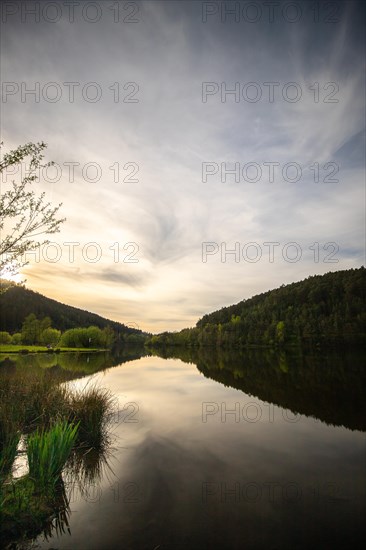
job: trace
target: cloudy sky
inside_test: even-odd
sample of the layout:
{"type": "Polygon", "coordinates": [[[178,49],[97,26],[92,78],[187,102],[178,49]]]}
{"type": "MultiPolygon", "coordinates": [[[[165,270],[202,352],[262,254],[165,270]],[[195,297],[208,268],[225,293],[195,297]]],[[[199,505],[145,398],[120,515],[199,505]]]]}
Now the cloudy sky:
{"type": "Polygon", "coordinates": [[[46,158],[56,163],[36,184],[53,203],[63,202],[62,213],[67,219],[59,234],[50,236],[53,243],[22,270],[28,287],[55,299],[154,332],[192,326],[205,313],[275,287],[313,275],[364,265],[365,69],[362,2],[320,2],[316,11],[313,2],[242,2],[154,1],[140,2],[79,2],[75,4],[59,2],[6,2],[2,3],[1,135],[6,151],[30,141],[45,141],[48,145],[46,158]]]}

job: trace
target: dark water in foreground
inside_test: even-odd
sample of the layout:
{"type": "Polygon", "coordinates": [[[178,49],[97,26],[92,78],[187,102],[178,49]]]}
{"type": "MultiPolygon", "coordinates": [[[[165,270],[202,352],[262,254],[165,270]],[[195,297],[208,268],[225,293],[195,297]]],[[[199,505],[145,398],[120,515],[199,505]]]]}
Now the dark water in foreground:
{"type": "MultiPolygon", "coordinates": [[[[263,549],[359,548],[365,540],[365,455],[366,407],[364,402],[365,374],[359,354],[323,356],[309,354],[295,358],[276,353],[226,354],[218,356],[207,350],[199,355],[184,353],[182,358],[143,357],[94,374],[100,385],[110,388],[120,403],[113,422],[114,441],[108,457],[100,469],[79,485],[70,478],[64,481],[71,502],[67,530],[57,536],[56,528],[48,541],[40,534],[32,548],[69,550],[156,549],[263,549]]],[[[83,387],[89,376],[69,383],[83,387]]]]}

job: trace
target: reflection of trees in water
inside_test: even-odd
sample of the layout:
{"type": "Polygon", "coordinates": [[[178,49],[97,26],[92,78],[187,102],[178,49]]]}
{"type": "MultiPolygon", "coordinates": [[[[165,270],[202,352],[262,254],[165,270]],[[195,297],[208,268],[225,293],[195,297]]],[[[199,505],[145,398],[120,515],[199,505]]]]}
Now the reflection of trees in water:
{"type": "Polygon", "coordinates": [[[297,413],[315,417],[329,424],[343,426],[352,429],[366,431],[366,403],[364,397],[364,389],[366,385],[366,373],[363,367],[364,356],[360,351],[326,352],[311,350],[300,350],[289,352],[270,350],[235,350],[226,351],[214,348],[191,349],[176,347],[154,350],[156,354],[165,358],[174,357],[188,363],[193,363],[207,377],[261,399],[297,413]]]}
{"type": "Polygon", "coordinates": [[[0,367],[2,371],[6,370],[10,372],[15,369],[18,371],[31,369],[34,371],[41,371],[47,369],[62,380],[66,380],[92,374],[105,369],[138,359],[148,354],[142,346],[127,346],[117,354],[113,354],[109,352],[101,352],[87,353],[83,352],[77,353],[66,352],[57,354],[53,353],[13,354],[0,359],[0,367]]]}

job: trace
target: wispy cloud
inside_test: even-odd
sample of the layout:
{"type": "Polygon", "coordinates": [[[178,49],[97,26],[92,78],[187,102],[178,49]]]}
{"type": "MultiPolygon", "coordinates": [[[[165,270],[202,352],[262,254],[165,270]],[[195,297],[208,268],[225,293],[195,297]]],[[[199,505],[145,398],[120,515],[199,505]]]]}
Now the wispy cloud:
{"type": "Polygon", "coordinates": [[[93,24],[76,17],[71,24],[64,15],[56,24],[23,22],[13,17],[3,24],[2,82],[26,83],[29,89],[39,81],[41,95],[38,103],[29,95],[22,102],[20,91],[3,102],[2,137],[9,148],[31,140],[48,142],[48,154],[63,170],[59,182],[39,184],[56,202],[61,201],[68,220],[55,240],[63,251],[57,264],[41,259],[25,269],[29,286],[52,297],[154,331],[191,325],[205,312],[284,283],[319,273],[363,264],[364,196],[364,65],[360,3],[342,3],[338,23],[312,22],[305,2],[301,20],[292,24],[279,17],[271,24],[263,18],[259,23],[220,21],[220,14],[203,23],[200,2],[155,2],[139,2],[138,24],[113,24],[112,11],[93,24]],[[49,82],[58,83],[63,95],[57,103],[43,100],[42,91],[49,82]],[[82,97],[83,86],[94,81],[103,92],[99,102],[92,103],[82,97]],[[243,165],[256,162],[262,170],[259,182],[247,182],[242,177],[243,165]],[[242,250],[251,241],[261,247],[262,256],[258,262],[244,261],[242,250]],[[301,260],[294,262],[284,260],[283,247],[293,241],[302,248],[301,260]],[[285,181],[283,169],[290,162],[301,166],[301,178],[296,182],[285,181]],[[102,255],[96,264],[83,254],[83,247],[97,242],[102,255]],[[240,162],[240,183],[232,175],[221,181],[221,162],[231,169],[240,162]],[[216,82],[220,90],[202,103],[202,82],[216,82]],[[121,98],[136,91],[128,82],[137,84],[136,103],[114,102],[117,81],[121,98]],[[202,263],[202,242],[216,242],[219,250],[202,263]],[[203,162],[214,163],[220,171],[202,182],[203,162]],[[222,242],[231,250],[240,243],[240,262],[231,254],[222,262],[222,242]],[[243,98],[256,90],[244,87],[252,81],[263,94],[256,103],[243,98]],[[323,261],[332,250],[322,248],[329,242],[337,243],[336,264],[323,261]],[[87,163],[96,163],[101,169],[100,180],[92,182],[94,171],[84,172],[87,163]],[[270,263],[265,242],[279,242],[274,261],[270,263]],[[238,103],[233,95],[220,96],[222,91],[234,89],[237,82],[241,91],[238,103]],[[69,103],[67,82],[76,82],[74,103],[69,103]],[[67,242],[77,242],[74,262],[70,261],[67,242]],[[268,163],[276,163],[275,182],[269,182],[268,163]],[[73,182],[69,177],[69,162],[77,162],[73,182]],[[268,100],[269,82],[275,83],[273,103],[268,100]],[[302,92],[298,102],[289,101],[298,88],[302,92]],[[319,261],[315,261],[313,243],[319,243],[319,261]],[[119,167],[119,182],[115,179],[116,162],[119,167]],[[139,262],[124,261],[129,254],[139,262]]]}

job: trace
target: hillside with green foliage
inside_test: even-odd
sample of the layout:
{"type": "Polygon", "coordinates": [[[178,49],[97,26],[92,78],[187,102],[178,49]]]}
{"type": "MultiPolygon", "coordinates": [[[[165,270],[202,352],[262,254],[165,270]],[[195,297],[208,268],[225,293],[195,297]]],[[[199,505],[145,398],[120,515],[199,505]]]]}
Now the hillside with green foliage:
{"type": "Polygon", "coordinates": [[[179,345],[184,346],[216,346],[226,348],[235,348],[255,346],[279,346],[308,344],[325,344],[336,345],[346,343],[366,343],[366,315],[365,306],[366,284],[366,268],[361,268],[328,273],[309,277],[303,281],[282,286],[206,315],[196,323],[196,327],[185,329],[176,333],[167,332],[152,336],[148,341],[149,346],[179,345]]]}
{"type": "Polygon", "coordinates": [[[77,329],[81,327],[88,327],[92,326],[101,329],[111,328],[115,332],[121,335],[142,335],[141,331],[135,328],[128,327],[121,323],[106,319],[96,314],[78,308],[63,304],[19,285],[2,280],[1,282],[0,303],[0,331],[6,331],[10,333],[17,333],[21,332],[25,318],[33,313],[38,319],[50,318],[52,322],[52,327],[63,332],[69,329],[77,329]]]}

